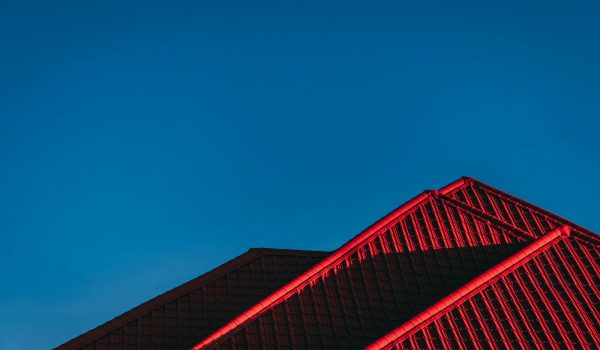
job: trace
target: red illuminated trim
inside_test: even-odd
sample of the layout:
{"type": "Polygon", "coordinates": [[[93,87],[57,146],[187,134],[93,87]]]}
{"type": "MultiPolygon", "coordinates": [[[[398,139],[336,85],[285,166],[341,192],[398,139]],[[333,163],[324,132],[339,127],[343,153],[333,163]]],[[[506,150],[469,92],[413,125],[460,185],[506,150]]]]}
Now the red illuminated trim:
{"type": "Polygon", "coordinates": [[[249,309],[196,345],[191,349],[205,349],[214,347],[227,338],[271,308],[295,294],[322,276],[335,266],[354,253],[380,230],[389,228],[395,230],[390,224],[406,215],[410,214],[411,210],[420,205],[430,198],[437,198],[447,203],[468,211],[501,228],[508,229],[505,233],[527,240],[536,239],[536,235],[507,222],[502,218],[459,201],[454,195],[457,192],[470,187],[478,187],[491,192],[506,200],[515,202],[539,214],[557,220],[561,224],[567,225],[572,228],[565,234],[570,234],[575,240],[596,246],[600,243],[600,239],[597,235],[554,214],[469,177],[464,177],[436,191],[427,191],[409,201],[369,227],[330,255],[321,262],[249,309]]]}
{"type": "Polygon", "coordinates": [[[553,230],[537,239],[521,250],[497,265],[486,271],[454,292],[442,299],[400,326],[370,345],[366,349],[370,350],[390,348],[393,344],[400,343],[412,335],[440,317],[448,311],[480,291],[491,284],[499,278],[513,271],[527,262],[561,239],[570,235],[571,228],[566,225],[553,230]]]}
{"type": "Polygon", "coordinates": [[[436,192],[446,195],[457,189],[470,184],[474,182],[475,180],[471,178],[467,177],[463,177],[443,187],[436,192]]]}
{"type": "Polygon", "coordinates": [[[572,236],[580,242],[597,246],[600,244],[600,235],[593,232],[556,214],[552,213],[525,200],[519,198],[472,178],[464,177],[463,179],[467,183],[481,188],[496,194],[500,196],[501,198],[518,203],[524,207],[529,208],[542,215],[553,219],[562,224],[570,226],[572,230],[572,236]]]}
{"type": "MultiPolygon", "coordinates": [[[[376,222],[330,255],[318,264],[243,313],[192,348],[194,350],[204,349],[216,342],[222,337],[228,334],[237,328],[242,326],[254,318],[272,305],[290,296],[324,274],[332,266],[345,259],[348,255],[352,254],[355,248],[359,246],[374,234],[398,218],[425,201],[432,195],[431,191],[427,191],[415,197],[376,222]]],[[[459,187],[468,182],[466,178],[462,178],[439,190],[444,194],[459,187]]]]}

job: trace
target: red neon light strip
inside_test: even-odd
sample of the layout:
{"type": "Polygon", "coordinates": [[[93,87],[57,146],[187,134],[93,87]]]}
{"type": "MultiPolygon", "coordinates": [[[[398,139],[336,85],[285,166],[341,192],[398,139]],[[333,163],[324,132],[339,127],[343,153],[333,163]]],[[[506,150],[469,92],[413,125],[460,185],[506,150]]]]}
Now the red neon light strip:
{"type": "Polygon", "coordinates": [[[563,238],[570,235],[570,227],[566,225],[553,230],[537,239],[527,246],[502,262],[486,271],[468,283],[449,295],[442,299],[400,326],[367,347],[366,349],[372,350],[388,348],[391,344],[400,343],[415,332],[421,329],[441,316],[446,312],[473,295],[490,284],[499,277],[514,270],[528,261],[540,253],[545,249],[563,238]]]}
{"type": "MultiPolygon", "coordinates": [[[[322,261],[246,311],[241,314],[192,348],[192,350],[197,350],[204,349],[215,342],[220,338],[241,326],[272,305],[285,298],[307,285],[327,271],[327,269],[341,261],[348,255],[352,253],[354,248],[360,245],[367,239],[407,212],[430,198],[431,194],[429,190],[407,202],[384,217],[345,244],[322,261]]],[[[471,180],[466,178],[462,178],[438,190],[442,193],[447,193],[469,182],[471,180]]]]}

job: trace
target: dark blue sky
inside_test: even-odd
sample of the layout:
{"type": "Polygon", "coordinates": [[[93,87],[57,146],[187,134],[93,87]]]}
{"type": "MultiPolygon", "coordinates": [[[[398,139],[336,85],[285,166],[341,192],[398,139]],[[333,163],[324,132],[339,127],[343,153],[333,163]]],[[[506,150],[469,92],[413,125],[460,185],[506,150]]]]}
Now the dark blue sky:
{"type": "Polygon", "coordinates": [[[0,0],[0,313],[0,349],[43,349],[53,347],[156,295],[209,270],[253,246],[332,250],[403,202],[427,188],[437,188],[467,174],[537,204],[593,230],[600,231],[597,200],[600,195],[599,93],[600,85],[599,7],[575,2],[515,2],[446,4],[426,1],[384,3],[366,2],[152,2],[98,1],[94,4],[0,0]]]}

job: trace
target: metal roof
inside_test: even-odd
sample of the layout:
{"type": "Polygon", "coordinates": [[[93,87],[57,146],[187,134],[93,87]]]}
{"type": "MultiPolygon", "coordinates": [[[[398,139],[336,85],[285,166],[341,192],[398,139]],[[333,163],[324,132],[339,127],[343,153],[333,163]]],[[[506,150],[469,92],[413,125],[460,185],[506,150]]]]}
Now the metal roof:
{"type": "Polygon", "coordinates": [[[599,267],[597,249],[595,255],[590,246],[569,238],[569,226],[554,230],[538,238],[525,248],[436,303],[367,347],[371,350],[379,349],[458,348],[466,349],[517,348],[527,349],[534,348],[558,349],[567,348],[597,348],[600,337],[599,331],[600,315],[598,307],[599,284],[597,272],[599,267]]]}
{"type": "Polygon", "coordinates": [[[271,250],[252,250],[203,276],[162,295],[63,345],[58,349],[240,349],[307,348],[430,349],[577,348],[598,348],[600,335],[600,239],[598,235],[556,215],[471,178],[464,177],[438,190],[426,191],[396,209],[331,253],[271,250]]]}
{"type": "Polygon", "coordinates": [[[551,347],[560,345],[591,346],[600,338],[598,275],[600,266],[597,235],[555,215],[470,178],[463,178],[437,191],[426,191],[378,221],[313,267],[247,310],[196,345],[193,349],[266,348],[426,348],[551,347]]]}

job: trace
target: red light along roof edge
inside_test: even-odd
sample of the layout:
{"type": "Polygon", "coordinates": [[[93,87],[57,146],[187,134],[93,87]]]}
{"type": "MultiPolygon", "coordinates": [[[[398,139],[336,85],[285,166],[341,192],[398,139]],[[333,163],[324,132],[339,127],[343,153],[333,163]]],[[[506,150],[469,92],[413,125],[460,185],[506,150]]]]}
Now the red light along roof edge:
{"type": "MultiPolygon", "coordinates": [[[[356,247],[384,227],[401,215],[414,208],[432,196],[431,191],[425,191],[394,210],[373,224],[304,273],[299,276],[269,296],[238,316],[227,324],[193,347],[192,350],[197,350],[204,349],[211,345],[220,338],[249,321],[273,304],[308,284],[314,279],[319,277],[332,265],[344,259],[347,255],[352,253],[352,249],[356,247]]],[[[462,178],[438,190],[445,193],[464,185],[468,179],[462,178]]]]}
{"type": "Polygon", "coordinates": [[[365,348],[371,350],[386,349],[393,345],[401,342],[411,335],[437,319],[454,307],[483,289],[499,278],[513,271],[544,251],[549,247],[564,238],[570,235],[571,229],[568,225],[566,225],[549,232],[537,239],[527,246],[495,266],[487,270],[477,277],[442,299],[368,346],[365,348]]]}
{"type": "Polygon", "coordinates": [[[571,227],[571,234],[575,237],[577,237],[580,242],[596,246],[600,245],[600,235],[590,230],[545,209],[520,198],[489,185],[471,177],[462,177],[466,184],[475,185],[479,186],[509,200],[513,201],[529,208],[533,209],[539,213],[549,217],[571,227]]]}
{"type": "Polygon", "coordinates": [[[489,222],[491,222],[507,230],[506,232],[514,236],[514,237],[523,238],[533,239],[537,238],[534,234],[524,230],[512,224],[508,223],[477,208],[466,204],[460,201],[443,194],[434,192],[434,194],[441,200],[452,205],[453,206],[468,211],[481,218],[489,222]]]}

